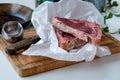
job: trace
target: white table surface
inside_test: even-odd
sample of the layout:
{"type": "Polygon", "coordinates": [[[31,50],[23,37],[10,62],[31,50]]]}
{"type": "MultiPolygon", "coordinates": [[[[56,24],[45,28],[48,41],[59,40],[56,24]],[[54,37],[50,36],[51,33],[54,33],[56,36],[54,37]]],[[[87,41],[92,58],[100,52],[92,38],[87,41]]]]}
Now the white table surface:
{"type": "MultiPolygon", "coordinates": [[[[57,69],[35,75],[27,77],[20,77],[16,72],[12,66],[9,62],[5,55],[0,51],[0,80],[120,80],[120,53],[109,56],[108,56],[101,58],[95,60],[91,62],[84,62],[74,65],[62,68],[57,69]]],[[[25,5],[33,9],[35,8],[35,0],[0,0],[0,3],[17,3],[25,5]]],[[[120,40],[120,35],[116,34],[114,35],[113,36],[120,40]]]]}

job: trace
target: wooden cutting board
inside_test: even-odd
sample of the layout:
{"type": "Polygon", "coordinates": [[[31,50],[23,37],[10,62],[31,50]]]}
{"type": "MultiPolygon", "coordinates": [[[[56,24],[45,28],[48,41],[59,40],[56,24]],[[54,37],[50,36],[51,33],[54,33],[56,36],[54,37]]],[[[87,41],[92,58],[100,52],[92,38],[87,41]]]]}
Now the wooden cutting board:
{"type": "MultiPolygon", "coordinates": [[[[21,51],[16,55],[10,55],[6,54],[4,50],[7,45],[10,45],[10,43],[7,43],[2,37],[1,35],[0,37],[0,48],[4,53],[9,60],[10,62],[13,66],[19,75],[23,77],[28,76],[39,73],[51,70],[62,67],[78,63],[79,62],[77,62],[61,61],[52,59],[47,57],[39,56],[40,57],[36,56],[26,56],[21,54],[23,50],[21,51]]],[[[120,52],[120,42],[112,37],[108,34],[107,33],[103,33],[101,45],[106,46],[108,46],[109,47],[111,52],[113,53],[111,54],[116,53],[120,52]]],[[[23,39],[36,35],[35,31],[32,29],[28,30],[26,30],[24,31],[24,35],[23,39]]]]}

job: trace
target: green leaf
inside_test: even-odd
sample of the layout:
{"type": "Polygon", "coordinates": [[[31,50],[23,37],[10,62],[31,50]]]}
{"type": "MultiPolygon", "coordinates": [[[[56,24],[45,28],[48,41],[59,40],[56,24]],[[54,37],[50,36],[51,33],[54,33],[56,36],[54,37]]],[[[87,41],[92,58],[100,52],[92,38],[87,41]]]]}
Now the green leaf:
{"type": "Polygon", "coordinates": [[[104,23],[106,26],[106,20],[107,16],[104,16],[104,23]]]}
{"type": "Polygon", "coordinates": [[[113,14],[111,13],[110,12],[106,18],[107,19],[109,19],[113,17],[113,14]]]}
{"type": "Polygon", "coordinates": [[[41,4],[42,2],[42,0],[37,0],[38,4],[41,4]]]}
{"type": "Polygon", "coordinates": [[[118,33],[120,34],[120,29],[118,29],[118,33]]]}
{"type": "Polygon", "coordinates": [[[114,1],[111,6],[113,7],[113,6],[117,7],[118,5],[119,4],[115,1],[114,1]]]}
{"type": "Polygon", "coordinates": [[[106,19],[109,19],[113,17],[113,14],[111,13],[109,13],[108,16],[104,16],[104,23],[106,26],[106,19]]]}
{"type": "Polygon", "coordinates": [[[117,7],[119,4],[118,5],[117,1],[114,1],[111,3],[112,0],[108,0],[108,4],[107,2],[108,6],[109,7],[111,8],[112,7],[117,7]]]}
{"type": "Polygon", "coordinates": [[[111,3],[111,0],[108,0],[108,3],[111,3]]]}
{"type": "Polygon", "coordinates": [[[108,7],[111,7],[111,0],[108,0],[108,3],[106,3],[110,6],[108,7]]]}
{"type": "Polygon", "coordinates": [[[118,14],[114,16],[120,17],[120,14],[118,14]]]}
{"type": "Polygon", "coordinates": [[[103,31],[108,32],[109,32],[109,27],[107,25],[104,29],[103,27],[103,31]]]}

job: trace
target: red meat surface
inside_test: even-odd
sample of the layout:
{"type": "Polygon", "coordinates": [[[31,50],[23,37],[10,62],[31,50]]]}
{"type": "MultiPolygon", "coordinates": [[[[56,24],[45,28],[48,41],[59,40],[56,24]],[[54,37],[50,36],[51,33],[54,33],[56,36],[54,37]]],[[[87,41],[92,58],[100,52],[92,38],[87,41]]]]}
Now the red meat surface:
{"type": "Polygon", "coordinates": [[[81,20],[71,19],[56,17],[55,17],[52,19],[52,23],[54,27],[64,32],[71,34],[77,38],[80,38],[78,39],[82,40],[86,42],[90,42],[96,45],[99,45],[101,40],[101,32],[100,27],[97,23],[93,22],[89,22],[85,20],[81,20]]]}
{"type": "Polygon", "coordinates": [[[58,43],[59,47],[60,47],[65,50],[69,51],[69,50],[83,46],[86,42],[82,40],[81,40],[78,38],[77,38],[70,34],[62,31],[56,28],[55,27],[55,31],[58,39],[58,43]]]}

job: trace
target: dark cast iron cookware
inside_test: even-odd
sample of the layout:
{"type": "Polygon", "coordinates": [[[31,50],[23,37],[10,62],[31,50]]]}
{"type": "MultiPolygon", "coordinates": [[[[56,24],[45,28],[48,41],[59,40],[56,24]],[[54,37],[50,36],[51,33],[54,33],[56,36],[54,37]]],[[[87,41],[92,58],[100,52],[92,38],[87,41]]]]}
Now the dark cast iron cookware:
{"type": "Polygon", "coordinates": [[[30,19],[31,21],[31,17],[33,10],[28,7],[18,4],[8,4],[4,3],[6,4],[0,4],[0,33],[2,28],[2,27],[5,22],[10,21],[16,21],[20,22],[23,26],[23,28],[24,28],[31,24],[30,19]]]}

